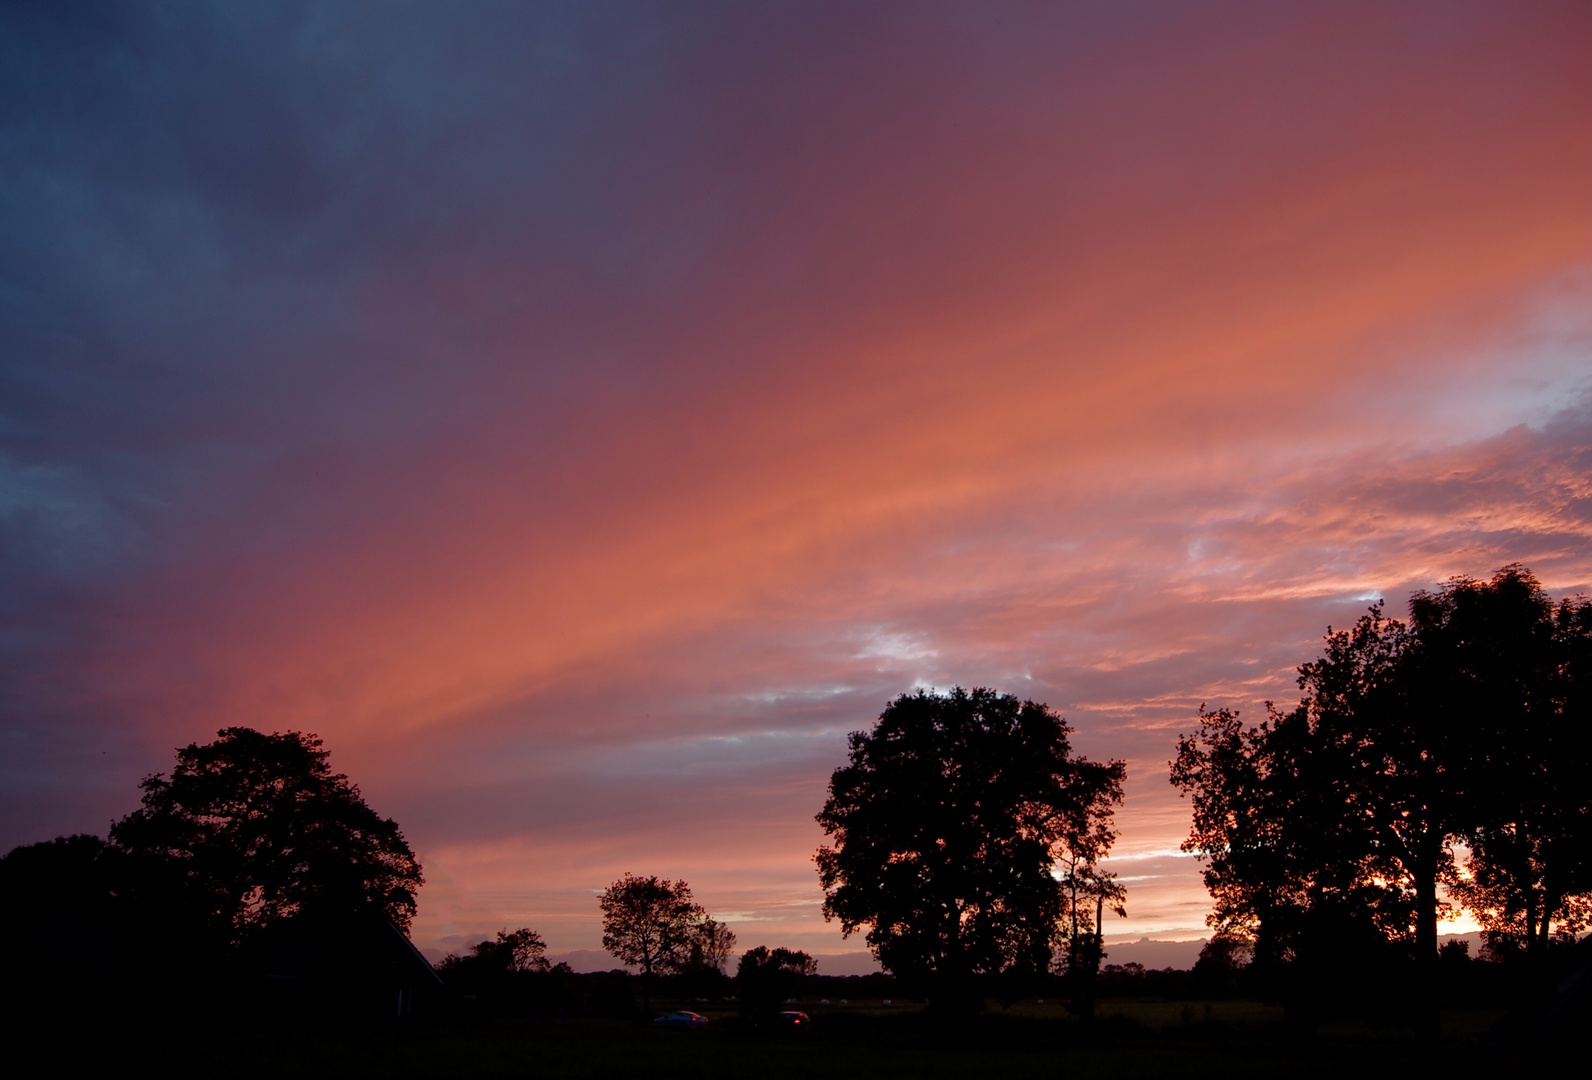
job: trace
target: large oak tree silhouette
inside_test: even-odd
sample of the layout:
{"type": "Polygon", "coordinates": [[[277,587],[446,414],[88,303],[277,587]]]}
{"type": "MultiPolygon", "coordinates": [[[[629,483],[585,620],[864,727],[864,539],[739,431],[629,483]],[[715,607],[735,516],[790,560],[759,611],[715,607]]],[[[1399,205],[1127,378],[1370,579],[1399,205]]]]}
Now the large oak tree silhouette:
{"type": "Polygon", "coordinates": [[[243,726],[221,730],[214,742],[180,748],[171,775],[157,774],[144,779],[142,806],[112,827],[110,841],[127,856],[134,888],[148,904],[162,904],[184,913],[187,925],[200,927],[208,943],[225,951],[239,946],[252,934],[286,918],[306,914],[321,918],[383,917],[406,930],[416,910],[416,895],[423,882],[422,869],[395,821],[378,816],[345,775],[332,773],[320,738],[300,732],[265,734],[243,726]]]}
{"type": "Polygon", "coordinates": [[[968,691],[958,687],[945,696],[922,691],[899,697],[886,708],[871,731],[851,734],[849,763],[834,772],[818,821],[834,841],[815,856],[825,894],[824,917],[839,921],[846,935],[866,927],[866,941],[884,968],[926,988],[933,1002],[952,1007],[972,1007],[980,976],[1047,969],[1063,925],[1074,926],[1074,915],[1091,926],[1099,893],[1111,880],[1095,867],[1115,838],[1110,815],[1122,798],[1123,762],[1092,762],[1072,752],[1067,722],[1043,705],[984,688],[968,691]],[[1063,860],[1075,884],[1085,884],[1075,899],[1053,872],[1063,860]]]}

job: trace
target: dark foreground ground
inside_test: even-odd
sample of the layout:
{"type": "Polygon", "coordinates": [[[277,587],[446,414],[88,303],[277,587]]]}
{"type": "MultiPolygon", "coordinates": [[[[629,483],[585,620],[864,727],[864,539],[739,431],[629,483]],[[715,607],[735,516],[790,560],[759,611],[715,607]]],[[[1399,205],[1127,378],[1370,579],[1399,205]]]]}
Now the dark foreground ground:
{"type": "Polygon", "coordinates": [[[707,1028],[692,1031],[663,1029],[642,1021],[499,1021],[337,1030],[278,1028],[257,1024],[144,1026],[52,1037],[39,1030],[13,1040],[12,1053],[35,1038],[51,1043],[46,1055],[56,1075],[89,1071],[164,1076],[288,1077],[576,1077],[580,1076],[669,1077],[1096,1077],[1113,1080],[1141,1077],[1396,1077],[1536,1075],[1542,1064],[1518,1062],[1480,1045],[1474,1035],[1495,1021],[1498,1012],[1449,1012],[1444,1015],[1445,1038],[1434,1053],[1417,1045],[1407,1030],[1356,1023],[1328,1024],[1307,1037],[1289,1032],[1279,1011],[1243,1001],[1103,1003],[1101,1020],[1091,1032],[1053,1006],[1021,1005],[956,1023],[928,1017],[910,1006],[807,1007],[815,1019],[809,1030],[762,1031],[728,1014],[701,1006],[714,1020],[707,1028]]]}

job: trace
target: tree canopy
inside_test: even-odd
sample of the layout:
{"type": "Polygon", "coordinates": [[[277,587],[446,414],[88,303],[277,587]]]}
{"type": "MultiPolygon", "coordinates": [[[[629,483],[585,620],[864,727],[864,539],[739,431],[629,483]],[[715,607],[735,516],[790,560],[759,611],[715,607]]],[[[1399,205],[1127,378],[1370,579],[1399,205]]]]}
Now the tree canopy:
{"type": "Polygon", "coordinates": [[[91,972],[98,976],[125,959],[128,947],[124,914],[117,902],[117,859],[100,838],[89,835],[76,835],[15,848],[0,859],[0,919],[13,933],[7,955],[14,979],[32,988],[73,979],[91,972]]]}
{"type": "Polygon", "coordinates": [[[706,909],[695,902],[688,884],[683,880],[672,881],[654,876],[643,877],[627,873],[603,892],[598,900],[602,912],[603,948],[624,963],[641,969],[644,996],[650,1006],[650,984],[654,975],[694,970],[720,972],[735,941],[735,934],[725,926],[709,918],[706,909]]]}
{"type": "Polygon", "coordinates": [[[1592,781],[1592,713],[1586,708],[1590,608],[1584,599],[1552,603],[1528,570],[1508,565],[1486,582],[1463,577],[1412,598],[1408,624],[1384,617],[1378,604],[1346,631],[1328,631],[1324,654],[1299,667],[1300,703],[1285,713],[1269,703],[1266,721],[1249,728],[1230,709],[1200,710],[1201,730],[1180,740],[1170,780],[1193,798],[1193,827],[1184,848],[1205,859],[1204,878],[1215,902],[1210,924],[1224,935],[1254,936],[1256,959],[1265,965],[1359,962],[1390,949],[1435,965],[1442,884],[1496,936],[1513,936],[1540,952],[1553,931],[1574,932],[1586,926],[1592,889],[1592,781]],[[1463,865],[1456,865],[1455,843],[1469,848],[1463,865]]]}
{"type": "Polygon", "coordinates": [[[723,973],[729,957],[736,943],[736,935],[727,925],[707,917],[700,924],[692,935],[685,967],[723,973]]]}
{"type": "Polygon", "coordinates": [[[1464,805],[1454,832],[1469,850],[1463,873],[1453,877],[1451,891],[1493,935],[1521,944],[1538,956],[1555,936],[1568,937],[1592,923],[1592,707],[1587,688],[1592,676],[1592,604],[1580,598],[1554,604],[1528,570],[1509,565],[1487,582],[1459,577],[1434,593],[1419,592],[1411,601],[1411,627],[1421,642],[1419,689],[1446,730],[1459,733],[1452,771],[1464,805]]]}
{"type": "Polygon", "coordinates": [[[743,1014],[765,1021],[773,1017],[785,1001],[796,993],[803,980],[817,974],[817,964],[806,952],[759,946],[745,952],[740,959],[736,976],[736,989],[739,1007],[743,1014]]]}
{"type": "MultiPolygon", "coordinates": [[[[1343,957],[1358,943],[1408,937],[1412,929],[1415,876],[1409,850],[1433,835],[1430,819],[1435,802],[1420,798],[1422,758],[1402,752],[1410,733],[1395,726],[1409,717],[1398,705],[1397,670],[1410,645],[1406,629],[1374,608],[1349,631],[1329,632],[1325,657],[1300,667],[1299,684],[1304,693],[1297,709],[1284,713],[1268,703],[1267,720],[1247,728],[1232,710],[1200,711],[1201,731],[1179,741],[1171,782],[1195,796],[1191,832],[1183,847],[1205,858],[1204,878],[1214,902],[1209,924],[1223,934],[1256,936],[1256,957],[1263,965],[1301,958],[1316,943],[1343,957]]],[[[1436,856],[1427,879],[1435,889],[1436,856]]]]}
{"type": "Polygon", "coordinates": [[[466,955],[451,954],[444,958],[441,966],[443,970],[473,968],[486,972],[506,974],[549,970],[549,962],[545,959],[546,945],[541,936],[527,926],[513,931],[503,930],[498,932],[495,938],[481,941],[474,945],[466,955]]]}
{"type": "Polygon", "coordinates": [[[211,940],[228,947],[271,923],[307,912],[325,917],[382,916],[406,930],[416,909],[416,894],[423,881],[421,867],[395,822],[377,815],[345,775],[332,772],[320,738],[300,732],[265,734],[242,726],[221,730],[214,742],[181,748],[170,777],[158,773],[143,781],[142,806],[114,825],[109,838],[134,864],[136,887],[154,894],[150,899],[187,909],[211,940]]]}
{"type": "Polygon", "coordinates": [[[1093,908],[1095,895],[1110,879],[1095,867],[1115,838],[1110,816],[1122,797],[1123,762],[1093,762],[1072,753],[1067,722],[1043,705],[987,689],[955,689],[944,696],[923,691],[898,697],[881,714],[872,731],[851,734],[849,763],[835,771],[818,821],[834,841],[816,853],[827,919],[838,920],[847,935],[866,927],[866,941],[883,967],[925,985],[944,1001],[971,996],[975,977],[1016,969],[1045,971],[1063,925],[1070,925],[1076,905],[1053,871],[1063,861],[1093,908]]]}

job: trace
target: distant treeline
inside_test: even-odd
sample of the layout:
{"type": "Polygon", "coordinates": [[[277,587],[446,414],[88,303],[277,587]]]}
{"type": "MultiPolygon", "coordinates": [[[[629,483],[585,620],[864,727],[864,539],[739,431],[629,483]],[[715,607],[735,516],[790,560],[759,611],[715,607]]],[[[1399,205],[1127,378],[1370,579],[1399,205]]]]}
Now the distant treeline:
{"type": "MultiPolygon", "coordinates": [[[[540,970],[493,973],[443,969],[443,979],[461,995],[462,1015],[548,1019],[642,1019],[642,975],[624,970],[578,973],[559,965],[540,970]]],[[[1246,956],[1230,956],[1219,943],[1206,949],[1193,969],[1147,969],[1137,964],[1104,964],[1097,976],[1096,994],[1100,998],[1187,1001],[1275,999],[1270,973],[1248,965],[1246,956]]],[[[1512,957],[1487,954],[1472,957],[1461,941],[1443,952],[1436,981],[1437,998],[1444,1007],[1505,1009],[1520,1002],[1536,983],[1529,969],[1512,957]]],[[[793,981],[771,1005],[792,1008],[870,1006],[886,1001],[898,1004],[921,1003],[898,978],[885,972],[860,976],[805,976],[793,981]]],[[[658,976],[651,991],[656,999],[678,1006],[723,1009],[729,1005],[744,1016],[756,1009],[755,1000],[741,1007],[748,988],[745,982],[719,972],[658,976]]],[[[1336,1010],[1401,1023],[1409,1014],[1402,984],[1380,984],[1368,974],[1353,987],[1355,998],[1336,1010]]],[[[1068,1001],[1072,988],[1064,973],[1050,973],[1024,985],[1024,1000],[1068,1001]]],[[[1005,988],[996,976],[979,988],[986,998],[999,1002],[1005,988]]]]}
{"type": "MultiPolygon", "coordinates": [[[[444,981],[461,995],[461,1012],[466,1015],[513,1017],[554,1020],[587,1018],[639,1019],[649,1014],[643,1004],[643,975],[621,969],[605,972],[576,973],[563,964],[539,970],[489,972],[478,969],[443,968],[444,981]]],[[[653,996],[674,1005],[721,1010],[728,1007],[757,1022],[795,999],[799,1006],[818,1002],[875,1004],[883,1000],[903,999],[899,980],[885,973],[857,976],[804,975],[772,988],[754,978],[736,978],[715,969],[701,969],[680,974],[656,977],[649,989],[653,996]]]]}

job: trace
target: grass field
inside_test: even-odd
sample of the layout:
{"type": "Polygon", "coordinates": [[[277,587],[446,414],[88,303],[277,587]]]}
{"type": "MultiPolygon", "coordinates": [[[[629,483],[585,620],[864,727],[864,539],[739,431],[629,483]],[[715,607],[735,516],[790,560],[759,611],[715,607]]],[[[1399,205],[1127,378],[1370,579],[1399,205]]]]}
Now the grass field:
{"type": "Polygon", "coordinates": [[[65,1044],[56,1060],[69,1073],[73,1064],[119,1064],[166,1076],[289,1077],[307,1076],[372,1077],[772,1077],[1136,1077],[1477,1076],[1507,1073],[1507,1063],[1481,1050],[1471,1034],[1496,1018],[1496,1013],[1446,1014],[1446,1037],[1434,1055],[1416,1045],[1406,1030],[1362,1024],[1332,1026],[1304,1039],[1288,1036],[1280,1011],[1250,1002],[1103,1002],[1099,1024],[1090,1032],[1054,1005],[1025,1004],[959,1022],[933,1019],[911,1005],[801,1006],[815,1017],[811,1028],[799,1031],[756,1031],[722,1010],[698,1006],[714,1020],[705,1030],[685,1031],[617,1021],[499,1022],[340,1031],[233,1029],[146,1030],[65,1044]]]}

